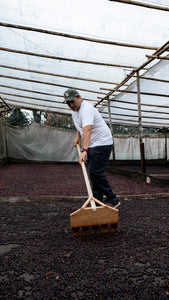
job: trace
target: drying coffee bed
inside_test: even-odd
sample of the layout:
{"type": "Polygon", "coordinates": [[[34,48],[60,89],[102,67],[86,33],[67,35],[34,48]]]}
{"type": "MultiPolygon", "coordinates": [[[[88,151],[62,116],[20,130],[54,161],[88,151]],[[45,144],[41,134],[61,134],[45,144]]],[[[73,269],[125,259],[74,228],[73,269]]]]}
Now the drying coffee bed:
{"type": "Polygon", "coordinates": [[[0,299],[14,300],[18,299],[59,300],[67,299],[74,300],[112,300],[133,299],[160,300],[169,299],[169,253],[168,249],[169,243],[169,199],[141,199],[123,200],[119,208],[120,220],[117,233],[112,233],[74,237],[70,228],[69,219],[70,213],[82,205],[82,201],[76,200],[17,202],[11,203],[0,202],[0,299]]]}
{"type": "MultiPolygon", "coordinates": [[[[9,164],[4,168],[0,168],[0,197],[9,196],[27,196],[31,197],[40,196],[86,196],[87,192],[81,168],[79,164],[9,164]]],[[[156,184],[146,184],[146,182],[135,180],[131,178],[123,176],[111,174],[107,172],[107,176],[114,192],[119,195],[130,195],[164,193],[169,193],[169,186],[156,184]]],[[[149,173],[157,173],[164,172],[163,168],[157,167],[151,169],[149,167],[149,173]]],[[[132,171],[138,170],[137,166],[134,165],[132,171]]],[[[133,166],[127,167],[130,170],[133,166]]]]}
{"type": "MultiPolygon", "coordinates": [[[[169,193],[169,188],[165,185],[151,184],[106,172],[113,190],[122,200],[122,204],[119,209],[120,219],[117,233],[112,233],[74,237],[70,228],[69,215],[83,204],[79,197],[88,197],[81,168],[78,164],[10,164],[0,170],[0,299],[14,300],[19,299],[59,300],[66,299],[76,300],[87,299],[95,300],[142,299],[161,300],[169,298],[169,282],[168,225],[169,199],[161,195],[169,193]],[[135,199],[124,195],[137,195],[135,199]],[[61,201],[54,201],[57,197],[61,201]],[[44,201],[45,197],[49,201],[44,201]]],[[[157,173],[164,172],[158,168],[150,171],[157,173]]]]}

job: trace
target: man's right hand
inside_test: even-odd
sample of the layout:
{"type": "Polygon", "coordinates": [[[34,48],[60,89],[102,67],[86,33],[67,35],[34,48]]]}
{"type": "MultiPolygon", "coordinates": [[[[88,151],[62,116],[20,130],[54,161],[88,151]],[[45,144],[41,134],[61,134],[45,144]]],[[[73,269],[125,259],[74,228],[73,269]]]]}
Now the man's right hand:
{"type": "Polygon", "coordinates": [[[75,138],[73,143],[76,148],[78,143],[80,146],[80,140],[75,138]]]}
{"type": "Polygon", "coordinates": [[[81,142],[80,132],[77,130],[75,138],[73,143],[76,148],[77,146],[78,143],[80,146],[81,142]]]}

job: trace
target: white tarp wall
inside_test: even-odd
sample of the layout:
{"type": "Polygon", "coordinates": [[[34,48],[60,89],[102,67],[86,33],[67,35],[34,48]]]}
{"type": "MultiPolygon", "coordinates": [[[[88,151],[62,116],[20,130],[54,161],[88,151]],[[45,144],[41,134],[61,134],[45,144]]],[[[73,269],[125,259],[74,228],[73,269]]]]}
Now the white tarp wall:
{"type": "Polygon", "coordinates": [[[5,144],[5,128],[0,122],[0,159],[1,159],[6,157],[5,144]]]}
{"type": "MultiPolygon", "coordinates": [[[[140,147],[139,140],[138,136],[132,137],[123,136],[119,136],[114,138],[115,152],[115,156],[116,160],[140,160],[140,147]]],[[[164,159],[165,157],[165,139],[161,137],[162,138],[152,136],[148,136],[150,137],[143,138],[145,154],[145,159],[149,160],[152,159],[164,159]]]]}
{"type": "MultiPolygon", "coordinates": [[[[13,159],[33,161],[70,162],[78,161],[78,157],[77,152],[73,145],[73,143],[75,132],[68,130],[60,129],[53,127],[34,123],[22,129],[18,127],[7,125],[7,141],[8,157],[13,159]]],[[[116,160],[140,160],[140,149],[138,136],[134,137],[124,136],[115,136],[114,139],[116,160]]],[[[157,136],[143,137],[143,141],[145,145],[145,159],[165,159],[165,138],[157,136]]],[[[5,158],[5,134],[4,125],[0,122],[0,159],[5,158]]],[[[169,148],[167,152],[169,153],[169,148]]]]}
{"type": "MultiPolygon", "coordinates": [[[[47,161],[60,162],[65,161],[69,162],[77,160],[77,154],[72,143],[74,135],[74,132],[63,130],[48,126],[47,126],[34,123],[22,129],[21,128],[8,125],[7,128],[7,139],[8,157],[16,159],[36,161],[47,161]]],[[[5,151],[4,150],[4,143],[5,142],[1,143],[2,147],[0,147],[0,159],[4,158],[5,151]]],[[[4,132],[4,126],[0,123],[0,138],[4,132]]]]}

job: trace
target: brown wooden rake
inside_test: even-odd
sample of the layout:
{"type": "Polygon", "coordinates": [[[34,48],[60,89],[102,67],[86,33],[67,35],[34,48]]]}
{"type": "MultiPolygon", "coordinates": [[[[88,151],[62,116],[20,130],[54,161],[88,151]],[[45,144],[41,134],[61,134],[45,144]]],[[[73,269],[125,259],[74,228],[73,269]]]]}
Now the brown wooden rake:
{"type": "MultiPolygon", "coordinates": [[[[116,231],[117,229],[117,225],[119,221],[119,211],[116,209],[104,204],[104,203],[93,197],[93,195],[88,176],[84,162],[82,162],[81,166],[82,168],[85,181],[88,193],[88,198],[82,206],[81,208],[70,214],[70,222],[74,235],[78,235],[82,233],[83,235],[91,233],[97,233],[101,232],[105,233],[109,231],[116,231]],[[100,205],[96,207],[96,203],[100,205]],[[86,206],[90,204],[90,208],[86,206]]],[[[77,147],[79,155],[80,155],[80,147],[78,144],[77,147]]]]}

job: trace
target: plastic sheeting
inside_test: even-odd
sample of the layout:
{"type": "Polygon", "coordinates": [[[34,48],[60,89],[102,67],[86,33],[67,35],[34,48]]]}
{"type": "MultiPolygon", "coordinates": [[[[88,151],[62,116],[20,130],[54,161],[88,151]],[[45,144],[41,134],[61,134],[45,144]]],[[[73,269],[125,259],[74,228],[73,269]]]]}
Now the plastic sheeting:
{"type": "Polygon", "coordinates": [[[5,140],[5,126],[2,126],[0,122],[0,159],[4,158],[6,157],[6,153],[5,140]]]}
{"type": "MultiPolygon", "coordinates": [[[[141,108],[142,126],[147,127],[169,127],[169,103],[168,105],[169,93],[169,60],[161,60],[149,70],[144,73],[144,77],[153,79],[151,80],[140,78],[140,88],[141,92],[148,93],[148,95],[142,94],[140,95],[141,108]],[[157,78],[162,80],[165,78],[168,83],[160,81],[153,81],[157,78]],[[159,96],[155,95],[159,93],[159,96]]],[[[129,87],[125,89],[126,93],[124,92],[117,95],[111,97],[111,117],[113,123],[117,123],[121,120],[121,124],[127,124],[138,125],[138,116],[137,91],[137,83],[135,80],[129,87]],[[130,92],[135,92],[135,94],[129,93],[130,92]],[[123,115],[115,115],[118,114],[125,114],[123,115]]],[[[108,110],[107,105],[101,108],[102,116],[108,120],[108,110]],[[105,114],[105,113],[107,113],[107,118],[105,114]]],[[[165,57],[169,59],[169,55],[165,57]]]]}
{"type": "MultiPolygon", "coordinates": [[[[77,160],[77,154],[75,149],[73,145],[73,140],[75,133],[70,131],[62,130],[53,127],[32,123],[31,125],[21,129],[21,128],[8,125],[7,128],[7,141],[8,157],[20,160],[36,161],[69,162],[77,160]]],[[[0,150],[0,158],[4,158],[5,153],[4,150],[4,142],[0,150]]],[[[4,135],[4,127],[1,123],[0,128],[0,136],[4,135]]]]}
{"type": "MultiPolygon", "coordinates": [[[[34,123],[22,129],[21,128],[8,125],[7,128],[7,141],[8,155],[9,157],[17,160],[37,161],[54,162],[78,162],[78,157],[77,152],[73,145],[73,141],[75,136],[75,132],[68,130],[62,130],[54,127],[42,125],[34,123]]],[[[116,160],[140,160],[140,152],[139,139],[138,137],[120,136],[114,136],[115,154],[116,160]]],[[[165,159],[165,137],[160,137],[150,136],[143,139],[145,146],[145,159],[165,159]]],[[[5,158],[5,134],[4,125],[0,122],[0,159],[5,158]]],[[[168,147],[168,155],[169,153],[169,145],[168,147]]]]}
{"type": "MultiPolygon", "coordinates": [[[[165,158],[165,138],[160,138],[156,137],[152,138],[147,137],[144,139],[145,145],[146,160],[147,159],[151,159],[152,157],[154,158],[158,157],[158,159],[162,159],[165,158]]],[[[167,149],[167,160],[169,157],[169,149],[167,149]]]]}
{"type": "MultiPolygon", "coordinates": [[[[108,93],[109,89],[115,88],[126,76],[132,70],[140,66],[147,60],[146,55],[152,55],[155,50],[167,42],[169,34],[169,12],[105,0],[25,0],[0,0],[0,70],[1,74],[0,81],[0,93],[9,105],[41,110],[70,114],[70,110],[63,102],[63,93],[67,87],[76,87],[84,98],[95,104],[108,93]],[[106,42],[97,42],[51,34],[51,32],[84,37],[88,39],[102,40],[106,42]],[[12,27],[8,24],[32,27],[32,31],[12,27]],[[34,28],[46,30],[50,33],[37,32],[34,28]],[[92,64],[96,62],[105,65],[92,64]],[[48,54],[48,58],[41,57],[48,54]],[[8,27],[1,25],[7,23],[8,27]],[[88,63],[81,62],[88,61],[88,63]]],[[[133,107],[127,101],[136,101],[136,95],[130,94],[122,94],[116,99],[125,101],[118,108],[112,108],[112,119],[114,123],[131,125],[138,124],[137,112],[132,111],[133,107]]],[[[149,107],[146,114],[142,106],[143,125],[160,126],[168,127],[168,119],[162,119],[164,115],[161,109],[149,107]],[[152,108],[158,113],[158,119],[154,118],[157,114],[151,113],[152,108]]],[[[154,93],[168,94],[168,83],[160,83],[148,81],[141,83],[141,92],[150,91],[154,93]]],[[[158,70],[152,74],[153,77],[168,80],[168,63],[166,59],[157,66],[158,70]]],[[[150,103],[167,105],[168,98],[146,96],[142,96],[141,101],[146,104],[150,103]]],[[[159,0],[139,1],[164,6],[169,8],[168,0],[159,0]]],[[[147,67],[149,68],[156,64],[159,60],[155,60],[147,67]]],[[[135,89],[135,85],[131,85],[131,90],[135,89]]],[[[134,78],[127,83],[133,83],[134,78]]],[[[107,115],[102,114],[106,120],[107,115]]],[[[146,71],[142,69],[141,74],[146,71]]],[[[137,109],[136,104],[133,109],[137,109]]]]}

